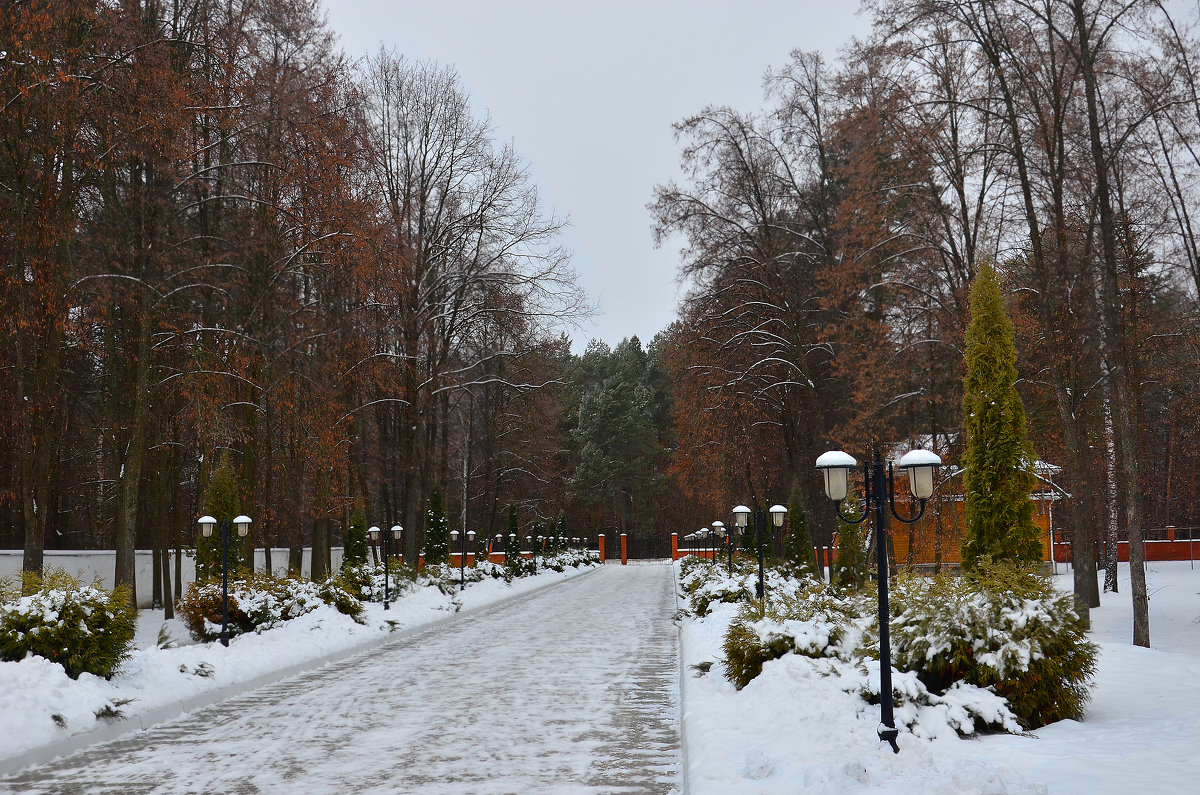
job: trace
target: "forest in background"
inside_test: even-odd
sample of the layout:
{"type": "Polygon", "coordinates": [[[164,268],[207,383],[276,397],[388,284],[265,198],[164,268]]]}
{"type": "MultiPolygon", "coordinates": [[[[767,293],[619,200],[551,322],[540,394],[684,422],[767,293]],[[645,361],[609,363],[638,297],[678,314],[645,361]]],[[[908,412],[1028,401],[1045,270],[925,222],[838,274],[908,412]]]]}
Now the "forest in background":
{"type": "Polygon", "coordinates": [[[803,490],[817,543],[827,543],[835,523],[812,467],[817,454],[836,446],[861,457],[872,445],[930,444],[950,463],[961,454],[963,347],[969,285],[979,262],[995,261],[1018,335],[1020,387],[1038,457],[1063,467],[1058,483],[1072,495],[1056,520],[1075,536],[1077,592],[1098,604],[1096,551],[1163,525],[1199,526],[1200,247],[1194,227],[1200,160],[1194,7],[1174,17],[1153,0],[870,0],[873,32],[834,59],[803,51],[767,72],[762,108],[707,107],[676,125],[683,177],[656,190],[648,219],[665,245],[682,243],[680,320],[645,345],[635,338],[571,354],[571,324],[592,311],[558,239],[563,222],[545,210],[517,154],[476,114],[454,70],[385,50],[354,64],[340,53],[315,0],[9,2],[0,18],[0,263],[0,364],[5,372],[0,412],[0,545],[25,549],[26,567],[40,567],[44,548],[116,548],[118,580],[131,581],[134,548],[174,550],[194,544],[201,493],[223,457],[233,463],[256,547],[328,547],[361,500],[369,524],[403,523],[406,555],[420,549],[426,502],[435,485],[445,493],[450,524],[494,535],[515,503],[522,529],[566,518],[569,536],[629,533],[634,555],[665,555],[670,537],[725,519],[731,505],[786,502],[794,482],[803,490]]]}

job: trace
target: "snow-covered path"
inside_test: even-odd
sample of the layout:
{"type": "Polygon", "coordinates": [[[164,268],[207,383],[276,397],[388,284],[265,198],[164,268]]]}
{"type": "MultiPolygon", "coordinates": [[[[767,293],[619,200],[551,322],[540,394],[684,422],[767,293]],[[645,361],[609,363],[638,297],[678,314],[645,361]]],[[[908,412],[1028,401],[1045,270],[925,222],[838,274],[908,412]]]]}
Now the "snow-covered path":
{"type": "Polygon", "coordinates": [[[149,793],[222,792],[391,793],[670,792],[679,790],[678,657],[673,570],[669,565],[611,566],[259,690],[161,726],[0,781],[0,791],[60,793],[149,793]]]}

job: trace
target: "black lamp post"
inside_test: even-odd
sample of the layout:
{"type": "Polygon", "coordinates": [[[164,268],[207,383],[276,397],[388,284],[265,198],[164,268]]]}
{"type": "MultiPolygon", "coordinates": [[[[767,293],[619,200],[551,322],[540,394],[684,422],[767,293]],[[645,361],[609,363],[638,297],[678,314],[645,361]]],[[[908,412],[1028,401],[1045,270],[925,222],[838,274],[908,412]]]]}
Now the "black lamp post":
{"type": "Polygon", "coordinates": [[[712,527],[720,539],[722,544],[726,547],[727,555],[727,572],[732,575],[732,534],[726,532],[723,522],[719,521],[712,522],[712,527]]]}
{"type": "Polygon", "coordinates": [[[460,552],[460,591],[465,590],[465,562],[467,555],[467,546],[468,542],[473,544],[477,533],[473,530],[469,530],[464,533],[460,533],[457,529],[452,529],[450,533],[451,542],[458,542],[461,537],[460,552]]]}
{"type": "MultiPolygon", "coordinates": [[[[757,598],[763,601],[765,592],[764,554],[766,520],[764,512],[759,509],[754,512],[755,520],[755,544],[757,549],[758,571],[757,598]]],[[[742,504],[732,510],[737,527],[745,534],[749,521],[751,510],[742,504]]],[[[784,506],[776,505],[770,508],[773,526],[778,529],[782,526],[787,510],[784,506]]]]}
{"type": "Polygon", "coordinates": [[[379,542],[382,535],[382,550],[385,573],[385,596],[383,606],[385,610],[390,609],[390,582],[389,563],[391,542],[397,541],[401,538],[403,527],[398,524],[391,526],[389,533],[383,533],[378,526],[368,527],[368,536],[373,543],[379,542]]]}
{"type": "Polygon", "coordinates": [[[894,477],[890,461],[885,472],[881,451],[875,450],[873,465],[863,464],[865,508],[861,517],[851,520],[840,513],[840,502],[847,498],[849,473],[859,465],[853,457],[841,451],[828,451],[817,458],[816,468],[823,473],[826,495],[834,501],[839,518],[850,524],[861,524],[874,512],[876,532],[879,630],[880,646],[880,687],[881,717],[879,733],[880,740],[889,742],[895,754],[899,752],[897,741],[898,731],[895,726],[892,701],[888,582],[888,514],[907,525],[920,521],[934,488],[934,470],[941,465],[941,458],[929,451],[918,449],[906,453],[898,463],[899,468],[908,470],[910,489],[919,502],[918,513],[910,519],[896,513],[894,477]]]}
{"type": "MultiPolygon", "coordinates": [[[[220,642],[227,648],[229,644],[228,623],[228,549],[231,533],[230,520],[225,518],[220,521],[219,531],[222,549],[222,625],[220,637],[220,642]]],[[[244,515],[239,515],[232,520],[232,524],[236,527],[238,536],[244,538],[248,533],[252,520],[244,515]]],[[[198,521],[203,536],[207,538],[212,536],[215,527],[218,523],[216,519],[207,515],[201,517],[198,521]]]]}

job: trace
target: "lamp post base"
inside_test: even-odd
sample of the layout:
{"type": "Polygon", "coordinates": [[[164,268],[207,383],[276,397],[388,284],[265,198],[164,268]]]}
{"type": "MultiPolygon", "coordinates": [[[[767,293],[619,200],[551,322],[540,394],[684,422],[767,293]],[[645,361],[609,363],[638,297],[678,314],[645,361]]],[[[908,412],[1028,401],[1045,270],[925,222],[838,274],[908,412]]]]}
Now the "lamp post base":
{"type": "Polygon", "coordinates": [[[878,731],[880,742],[888,742],[891,746],[894,753],[898,755],[899,751],[897,742],[898,732],[897,728],[892,728],[881,725],[878,731]]]}

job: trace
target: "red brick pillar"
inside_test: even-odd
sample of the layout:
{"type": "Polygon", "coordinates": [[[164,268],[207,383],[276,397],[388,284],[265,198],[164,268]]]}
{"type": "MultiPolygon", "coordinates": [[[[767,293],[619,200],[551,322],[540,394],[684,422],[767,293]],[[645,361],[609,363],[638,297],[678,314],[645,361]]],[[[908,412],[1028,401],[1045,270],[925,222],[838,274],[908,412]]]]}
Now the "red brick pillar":
{"type": "Polygon", "coordinates": [[[598,547],[601,565],[605,563],[606,557],[605,534],[598,534],[598,547]]]}
{"type": "Polygon", "coordinates": [[[678,533],[671,533],[671,558],[672,562],[678,559],[678,533]]]}
{"type": "Polygon", "coordinates": [[[628,560],[627,551],[627,534],[621,532],[620,539],[621,561],[622,565],[627,565],[628,560]]]}

